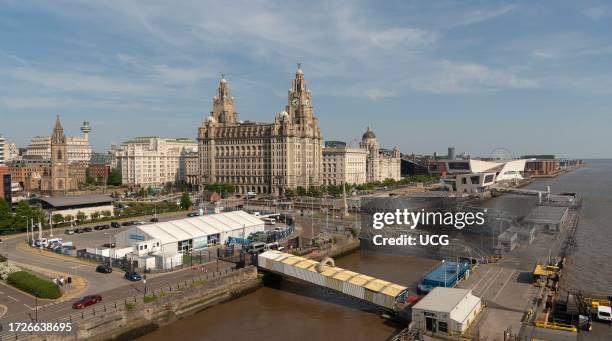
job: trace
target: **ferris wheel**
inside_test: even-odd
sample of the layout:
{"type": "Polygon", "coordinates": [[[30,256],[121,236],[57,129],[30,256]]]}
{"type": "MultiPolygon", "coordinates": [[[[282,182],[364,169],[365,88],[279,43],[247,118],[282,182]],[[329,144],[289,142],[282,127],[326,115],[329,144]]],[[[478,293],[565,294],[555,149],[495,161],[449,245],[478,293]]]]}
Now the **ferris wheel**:
{"type": "Polygon", "coordinates": [[[493,160],[510,160],[514,159],[513,154],[506,148],[502,147],[498,147],[498,148],[493,149],[490,154],[490,158],[493,160]]]}

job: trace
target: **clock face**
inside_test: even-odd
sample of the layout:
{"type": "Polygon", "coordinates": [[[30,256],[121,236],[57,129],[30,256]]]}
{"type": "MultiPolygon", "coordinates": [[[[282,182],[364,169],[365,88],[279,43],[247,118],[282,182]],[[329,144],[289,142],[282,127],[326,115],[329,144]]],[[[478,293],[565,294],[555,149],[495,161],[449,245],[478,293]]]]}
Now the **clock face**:
{"type": "Polygon", "coordinates": [[[307,106],[310,104],[309,99],[305,99],[304,104],[307,106]]]}
{"type": "Polygon", "coordinates": [[[298,106],[300,101],[299,98],[295,97],[291,100],[292,107],[293,106],[298,106]]]}

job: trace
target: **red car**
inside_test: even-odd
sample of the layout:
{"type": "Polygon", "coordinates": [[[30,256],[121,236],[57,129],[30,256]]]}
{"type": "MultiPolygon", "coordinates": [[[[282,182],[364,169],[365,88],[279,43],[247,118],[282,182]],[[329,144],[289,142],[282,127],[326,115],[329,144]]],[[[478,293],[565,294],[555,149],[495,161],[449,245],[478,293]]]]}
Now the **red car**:
{"type": "Polygon", "coordinates": [[[99,302],[103,299],[100,295],[88,295],[90,296],[85,296],[80,300],[76,302],[72,305],[73,309],[82,309],[99,302]]]}

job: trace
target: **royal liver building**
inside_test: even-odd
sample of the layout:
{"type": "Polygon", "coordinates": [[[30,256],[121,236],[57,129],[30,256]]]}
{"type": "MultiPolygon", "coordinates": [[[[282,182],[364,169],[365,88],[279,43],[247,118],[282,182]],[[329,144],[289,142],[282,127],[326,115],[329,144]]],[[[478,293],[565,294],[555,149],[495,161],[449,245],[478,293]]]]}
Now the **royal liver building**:
{"type": "Polygon", "coordinates": [[[234,184],[240,193],[253,192],[283,195],[285,190],[299,187],[318,186],[322,184],[322,139],[317,119],[314,115],[310,93],[299,63],[291,88],[288,93],[288,103],[284,110],[277,114],[273,123],[258,123],[238,120],[234,99],[230,94],[230,90],[227,80],[222,76],[217,94],[213,99],[213,111],[198,130],[200,175],[200,184],[226,183],[234,184]]]}

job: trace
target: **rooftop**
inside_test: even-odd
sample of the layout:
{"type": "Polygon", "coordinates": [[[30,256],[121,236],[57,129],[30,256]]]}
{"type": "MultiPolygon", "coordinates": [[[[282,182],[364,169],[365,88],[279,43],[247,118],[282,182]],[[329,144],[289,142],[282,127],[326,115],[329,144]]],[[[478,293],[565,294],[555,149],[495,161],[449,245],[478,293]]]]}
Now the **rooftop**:
{"type": "Polygon", "coordinates": [[[54,208],[58,208],[74,206],[78,206],[96,204],[110,204],[115,200],[111,197],[106,195],[85,195],[81,196],[62,196],[44,197],[32,199],[48,205],[54,208]]]}
{"type": "Polygon", "coordinates": [[[416,309],[439,312],[444,312],[449,313],[456,308],[458,304],[468,296],[471,296],[471,291],[466,289],[440,287],[436,287],[415,305],[413,306],[413,310],[416,309]]]}

